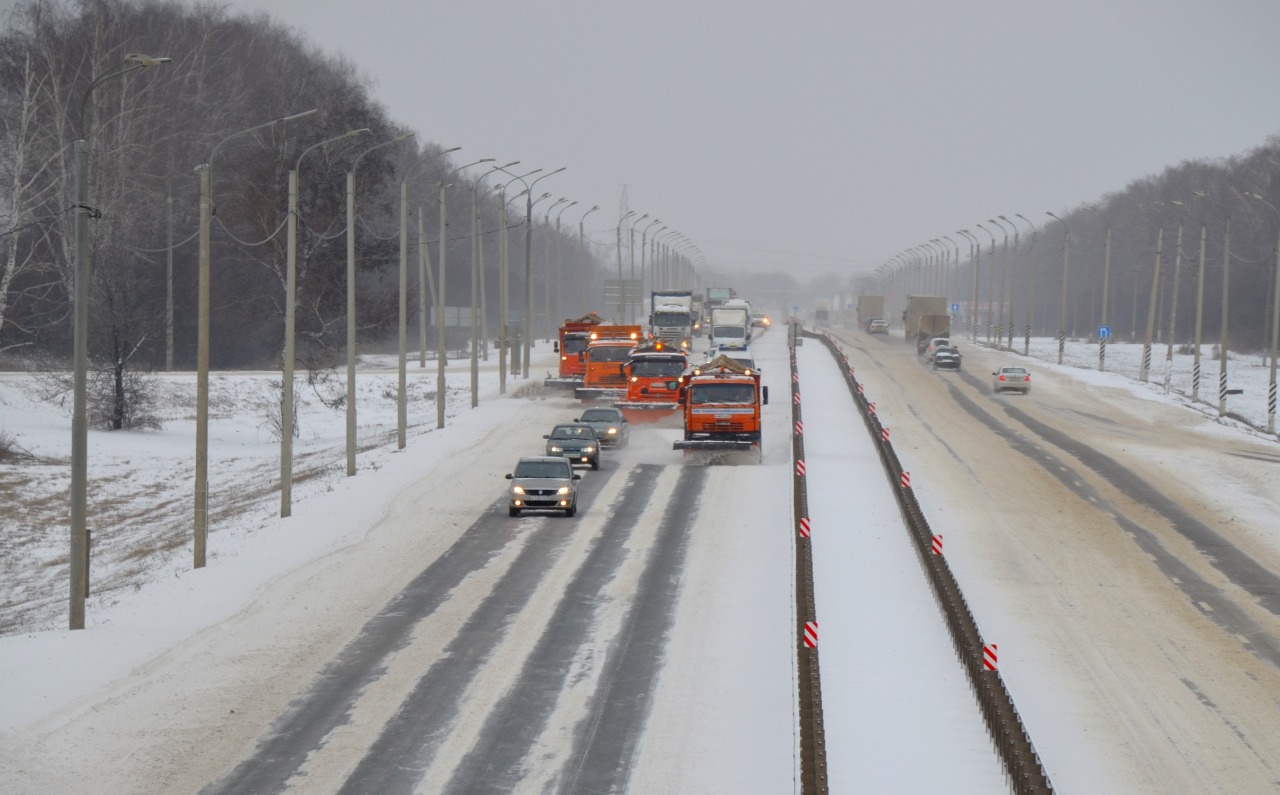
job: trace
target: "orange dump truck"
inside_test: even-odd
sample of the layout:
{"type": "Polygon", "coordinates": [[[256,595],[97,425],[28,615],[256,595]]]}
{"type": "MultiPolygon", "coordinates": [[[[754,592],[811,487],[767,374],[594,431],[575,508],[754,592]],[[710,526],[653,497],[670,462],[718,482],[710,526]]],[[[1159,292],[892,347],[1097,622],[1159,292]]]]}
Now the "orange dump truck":
{"type": "Polygon", "coordinates": [[[678,410],[684,372],[688,369],[688,355],[680,347],[670,346],[662,340],[654,340],[632,350],[626,366],[627,381],[625,398],[615,404],[631,423],[651,423],[675,416],[678,410]]]}
{"type": "Polygon", "coordinates": [[[571,388],[582,386],[585,372],[585,359],[583,355],[589,342],[591,332],[606,321],[597,314],[592,312],[573,320],[566,319],[560,328],[558,340],[555,344],[554,350],[560,354],[558,376],[547,376],[544,382],[544,386],[571,388]]]}
{"type": "Polygon", "coordinates": [[[586,401],[607,401],[612,402],[622,399],[625,394],[627,379],[625,368],[632,349],[644,339],[641,327],[637,325],[611,325],[601,324],[590,332],[588,345],[582,355],[585,367],[582,386],[575,389],[575,398],[586,401]]]}
{"type": "Polygon", "coordinates": [[[672,448],[690,453],[748,453],[756,464],[761,460],[762,408],[768,401],[768,389],[760,384],[760,374],[725,356],[719,356],[711,361],[692,370],[685,380],[683,392],[684,439],[674,443],[672,448]]]}

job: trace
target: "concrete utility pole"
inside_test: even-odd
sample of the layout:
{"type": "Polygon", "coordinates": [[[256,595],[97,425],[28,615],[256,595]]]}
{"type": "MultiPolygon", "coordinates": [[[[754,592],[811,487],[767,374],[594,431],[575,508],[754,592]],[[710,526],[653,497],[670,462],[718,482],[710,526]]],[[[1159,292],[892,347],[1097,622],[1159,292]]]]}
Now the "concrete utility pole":
{"type": "Polygon", "coordinates": [[[74,144],[73,180],[75,193],[74,215],[75,271],[73,301],[73,401],[70,480],[69,629],[83,629],[85,624],[85,605],[89,592],[90,534],[87,525],[87,378],[90,262],[89,217],[96,210],[89,205],[89,154],[86,112],[92,91],[104,81],[138,70],[169,62],[168,57],[154,58],[138,54],[128,54],[123,63],[92,80],[81,97],[78,128],[79,138],[74,144]]]}
{"type": "Polygon", "coordinates": [[[1158,232],[1157,243],[1145,331],[1142,358],[1140,366],[1139,381],[1148,382],[1151,362],[1155,317],[1158,301],[1159,282],[1162,254],[1163,227],[1158,232]]]}

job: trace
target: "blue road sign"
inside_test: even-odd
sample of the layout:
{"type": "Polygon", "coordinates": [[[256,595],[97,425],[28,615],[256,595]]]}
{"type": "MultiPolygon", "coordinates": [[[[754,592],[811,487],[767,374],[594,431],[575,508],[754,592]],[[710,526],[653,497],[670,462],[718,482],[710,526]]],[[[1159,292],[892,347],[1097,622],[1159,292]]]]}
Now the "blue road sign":
{"type": "Polygon", "coordinates": [[[1109,326],[1100,326],[1098,330],[1098,335],[1100,339],[1106,339],[1110,337],[1110,330],[1109,326]]]}
{"type": "Polygon", "coordinates": [[[951,306],[951,312],[954,313],[958,313],[960,307],[958,303],[953,303],[951,306]]]}

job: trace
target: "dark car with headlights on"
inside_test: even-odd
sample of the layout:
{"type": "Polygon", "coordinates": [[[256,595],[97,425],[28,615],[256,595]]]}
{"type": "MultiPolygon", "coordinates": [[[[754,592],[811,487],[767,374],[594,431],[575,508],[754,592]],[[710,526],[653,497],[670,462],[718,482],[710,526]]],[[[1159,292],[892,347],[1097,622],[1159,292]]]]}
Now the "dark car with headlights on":
{"type": "Polygon", "coordinates": [[[956,347],[939,347],[934,352],[932,358],[932,365],[934,370],[945,369],[959,371],[961,367],[962,356],[956,347]]]}
{"type": "Polygon", "coordinates": [[[574,517],[577,507],[578,482],[582,476],[574,473],[568,460],[559,456],[522,457],[518,462],[514,471],[505,476],[511,483],[508,496],[510,516],[517,517],[524,510],[548,510],[563,511],[566,516],[574,517]]]}
{"type": "Polygon", "coordinates": [[[629,443],[630,425],[627,419],[621,410],[615,407],[588,408],[574,421],[591,426],[595,431],[602,447],[624,447],[629,443]]]}
{"type": "Polygon", "coordinates": [[[584,423],[566,423],[556,425],[550,434],[544,435],[546,441],[546,456],[563,456],[574,464],[585,464],[598,471],[600,464],[600,443],[594,428],[584,423]]]}

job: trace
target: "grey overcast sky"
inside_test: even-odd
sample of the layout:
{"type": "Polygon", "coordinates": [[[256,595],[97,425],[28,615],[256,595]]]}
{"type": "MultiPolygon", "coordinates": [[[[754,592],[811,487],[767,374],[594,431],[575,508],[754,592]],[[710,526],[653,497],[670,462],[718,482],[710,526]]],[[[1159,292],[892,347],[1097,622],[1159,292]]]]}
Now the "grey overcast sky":
{"type": "Polygon", "coordinates": [[[968,0],[790,0],[654,0],[636,4],[603,0],[231,0],[230,8],[266,12],[302,32],[323,50],[344,53],[370,81],[393,118],[420,132],[421,139],[464,148],[456,157],[520,160],[525,168],[569,168],[538,187],[580,202],[560,217],[576,225],[580,211],[599,203],[586,228],[597,241],[612,241],[624,188],[631,207],[696,241],[716,271],[789,269],[802,279],[830,271],[845,275],[868,271],[905,248],[997,215],[1021,213],[1039,224],[1047,211],[1074,207],[1183,160],[1239,155],[1280,132],[1280,3],[1275,0],[968,0]]]}

